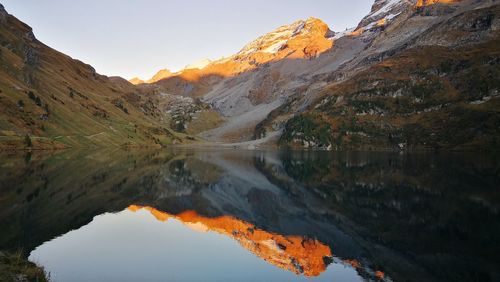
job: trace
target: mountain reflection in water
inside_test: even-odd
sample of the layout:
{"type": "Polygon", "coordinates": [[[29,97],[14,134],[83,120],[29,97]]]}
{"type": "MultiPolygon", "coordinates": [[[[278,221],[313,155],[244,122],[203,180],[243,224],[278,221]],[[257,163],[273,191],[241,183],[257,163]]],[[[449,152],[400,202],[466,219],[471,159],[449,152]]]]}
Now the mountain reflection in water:
{"type": "MultiPolygon", "coordinates": [[[[248,280],[253,273],[266,280],[323,279],[338,281],[354,280],[417,281],[496,281],[500,280],[499,237],[500,225],[499,206],[500,168],[496,157],[461,154],[411,154],[342,152],[202,150],[183,149],[158,151],[68,151],[55,153],[11,154],[2,154],[0,160],[0,227],[0,250],[21,249],[34,260],[42,264],[51,257],[65,258],[52,273],[57,282],[58,271],[64,271],[64,261],[82,259],[76,254],[67,254],[59,247],[72,236],[82,236],[100,215],[107,214],[146,210],[162,221],[172,219],[197,230],[210,231],[239,243],[239,248],[272,265],[273,269],[253,261],[237,266],[243,259],[227,260],[227,273],[214,273],[205,280],[248,280]]],[[[203,279],[203,273],[196,277],[182,273],[180,265],[188,262],[189,256],[164,252],[156,257],[179,265],[175,280],[184,281],[203,279]]],[[[221,249],[218,255],[198,247],[195,255],[209,264],[233,249],[221,249]]],[[[154,271],[143,265],[122,273],[143,280],[154,279],[147,273],[154,271]]],[[[94,279],[92,266],[80,265],[79,272],[94,279]]],[[[99,229],[92,229],[93,241],[101,240],[99,229]]],[[[135,242],[138,252],[142,244],[135,242]]],[[[116,258],[109,254],[110,261],[116,258]]]]}
{"type": "MultiPolygon", "coordinates": [[[[195,229],[203,231],[214,231],[233,238],[239,242],[242,246],[266,261],[274,265],[297,274],[303,273],[306,276],[317,276],[326,269],[326,262],[332,257],[331,252],[328,246],[315,240],[297,236],[286,236],[270,233],[264,230],[260,230],[253,225],[230,216],[222,216],[214,218],[210,218],[198,215],[195,211],[186,211],[176,216],[160,211],[150,207],[143,207],[151,212],[158,220],[165,221],[170,217],[178,219],[185,224],[195,229]]],[[[133,205],[128,208],[133,211],[143,208],[133,205]]]]}

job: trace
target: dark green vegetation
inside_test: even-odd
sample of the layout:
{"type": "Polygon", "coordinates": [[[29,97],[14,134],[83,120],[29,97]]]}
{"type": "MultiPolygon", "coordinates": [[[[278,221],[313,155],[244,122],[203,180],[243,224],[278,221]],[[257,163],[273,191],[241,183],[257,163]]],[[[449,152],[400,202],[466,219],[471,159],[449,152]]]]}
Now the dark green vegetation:
{"type": "Polygon", "coordinates": [[[280,141],[281,143],[296,142],[303,142],[307,146],[315,147],[316,146],[321,148],[327,146],[332,143],[332,133],[331,126],[320,117],[322,116],[311,114],[302,114],[294,117],[287,121],[285,126],[286,130],[281,137],[280,141]]]}

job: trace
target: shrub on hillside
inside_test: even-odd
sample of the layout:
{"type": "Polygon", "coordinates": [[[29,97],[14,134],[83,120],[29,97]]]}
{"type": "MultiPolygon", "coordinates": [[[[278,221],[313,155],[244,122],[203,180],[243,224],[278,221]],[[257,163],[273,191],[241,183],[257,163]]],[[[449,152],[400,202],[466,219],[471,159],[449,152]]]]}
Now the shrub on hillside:
{"type": "Polygon", "coordinates": [[[301,114],[290,119],[285,125],[284,131],[280,139],[280,144],[295,143],[301,143],[311,147],[328,147],[332,142],[332,131],[331,127],[320,115],[310,114],[301,114]]]}

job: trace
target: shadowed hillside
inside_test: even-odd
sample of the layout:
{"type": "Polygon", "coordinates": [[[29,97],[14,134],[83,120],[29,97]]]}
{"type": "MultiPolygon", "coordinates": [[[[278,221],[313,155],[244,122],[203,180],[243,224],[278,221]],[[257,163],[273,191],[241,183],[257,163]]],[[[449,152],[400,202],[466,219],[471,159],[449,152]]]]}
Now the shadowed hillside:
{"type": "Polygon", "coordinates": [[[32,29],[9,14],[0,6],[0,148],[51,148],[101,146],[157,146],[171,143],[176,139],[180,139],[170,132],[168,123],[163,112],[157,108],[158,101],[146,92],[142,92],[122,78],[110,78],[97,74],[92,67],[54,50],[38,41],[33,34],[32,29]]]}

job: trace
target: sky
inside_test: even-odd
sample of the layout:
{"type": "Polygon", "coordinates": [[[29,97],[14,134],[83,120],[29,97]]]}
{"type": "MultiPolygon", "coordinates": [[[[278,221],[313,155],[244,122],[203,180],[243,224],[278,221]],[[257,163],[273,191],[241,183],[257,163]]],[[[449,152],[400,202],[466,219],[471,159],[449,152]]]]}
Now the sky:
{"type": "Polygon", "coordinates": [[[110,76],[118,75],[128,79],[138,76],[143,79],[151,78],[158,70],[166,68],[175,71],[205,58],[216,59],[236,53],[246,44],[260,36],[280,26],[313,16],[321,19],[329,25],[332,30],[341,31],[354,26],[368,13],[374,0],[248,0],[244,1],[236,0],[94,0],[77,1],[59,0],[0,0],[8,12],[32,27],[37,38],[48,46],[91,65],[100,73],[110,76]]]}

